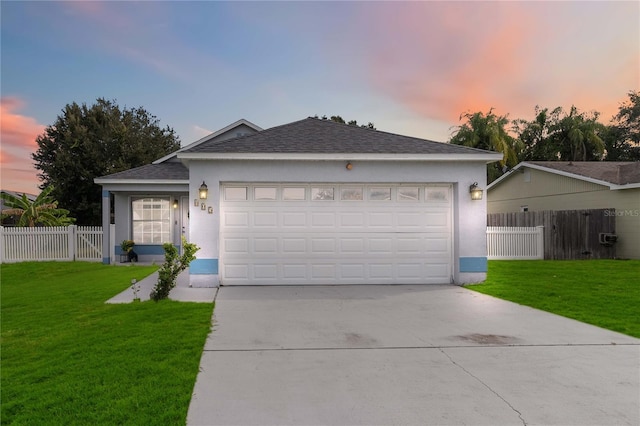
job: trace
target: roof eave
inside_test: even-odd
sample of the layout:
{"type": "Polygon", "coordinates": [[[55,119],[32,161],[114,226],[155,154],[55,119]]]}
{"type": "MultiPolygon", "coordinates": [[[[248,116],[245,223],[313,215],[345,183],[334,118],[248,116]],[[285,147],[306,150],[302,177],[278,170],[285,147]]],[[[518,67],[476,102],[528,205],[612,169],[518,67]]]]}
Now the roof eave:
{"type": "Polygon", "coordinates": [[[517,165],[509,172],[501,176],[490,184],[487,188],[488,192],[490,190],[504,180],[510,177],[513,172],[523,167],[527,167],[533,169],[555,174],[566,177],[577,179],[596,184],[608,187],[611,190],[622,190],[627,189],[640,188],[640,183],[631,183],[622,185],[616,184],[606,181],[585,176],[551,168],[546,167],[539,165],[526,162],[522,162],[517,165]]]}
{"type": "Polygon", "coordinates": [[[106,178],[97,178],[93,180],[97,184],[103,185],[108,184],[143,184],[166,185],[188,185],[190,180],[162,179],[128,179],[118,178],[114,179],[106,178]]]}
{"type": "Polygon", "coordinates": [[[245,119],[240,119],[235,122],[228,125],[223,128],[216,131],[207,135],[200,139],[185,146],[180,148],[180,149],[152,162],[152,164],[159,164],[176,157],[178,153],[190,149],[216,137],[241,125],[245,125],[259,132],[263,130],[262,128],[249,121],[245,119]]]}
{"type": "Polygon", "coordinates": [[[441,153],[435,154],[428,154],[358,153],[241,153],[178,153],[178,158],[182,159],[197,160],[279,160],[292,161],[296,160],[329,161],[432,161],[483,161],[487,163],[502,160],[502,153],[488,153],[450,154],[441,153]]]}

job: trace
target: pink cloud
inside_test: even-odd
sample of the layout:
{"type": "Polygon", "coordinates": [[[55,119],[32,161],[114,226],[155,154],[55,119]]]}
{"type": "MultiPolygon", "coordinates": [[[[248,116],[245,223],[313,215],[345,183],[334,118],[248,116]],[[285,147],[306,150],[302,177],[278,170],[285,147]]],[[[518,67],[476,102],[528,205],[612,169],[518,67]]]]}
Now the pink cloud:
{"type": "Polygon", "coordinates": [[[455,2],[394,3],[393,7],[373,6],[361,17],[358,25],[376,29],[367,31],[366,44],[362,50],[366,78],[374,88],[420,116],[455,123],[463,112],[486,111],[493,107],[498,114],[509,114],[511,118],[531,118],[535,106],[569,108],[573,103],[583,111],[598,110],[604,123],[616,112],[619,102],[629,90],[638,89],[639,49],[637,14],[640,8],[634,3],[591,3],[455,2]]]}
{"type": "Polygon", "coordinates": [[[37,187],[38,183],[37,172],[34,168],[31,155],[37,148],[36,137],[44,132],[45,127],[37,122],[34,118],[21,115],[16,112],[24,106],[24,102],[18,97],[1,97],[0,102],[0,137],[2,141],[0,148],[0,165],[2,169],[2,188],[4,189],[34,193],[39,191],[37,187]]]}

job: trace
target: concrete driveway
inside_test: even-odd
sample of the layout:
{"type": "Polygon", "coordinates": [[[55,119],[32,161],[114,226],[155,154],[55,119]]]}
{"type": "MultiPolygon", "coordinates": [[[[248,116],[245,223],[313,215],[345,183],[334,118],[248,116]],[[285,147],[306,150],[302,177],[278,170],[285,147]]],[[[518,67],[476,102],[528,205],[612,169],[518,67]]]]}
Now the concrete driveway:
{"type": "Polygon", "coordinates": [[[611,425],[640,425],[640,340],[453,286],[309,286],[305,287],[221,287],[217,297],[212,331],[206,344],[187,419],[187,425],[611,425]]]}

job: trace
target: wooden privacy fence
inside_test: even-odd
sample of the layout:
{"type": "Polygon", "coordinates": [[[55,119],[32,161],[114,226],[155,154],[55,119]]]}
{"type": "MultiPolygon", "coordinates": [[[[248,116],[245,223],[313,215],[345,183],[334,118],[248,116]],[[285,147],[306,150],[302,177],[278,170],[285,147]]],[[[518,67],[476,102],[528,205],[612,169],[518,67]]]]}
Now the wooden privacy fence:
{"type": "Polygon", "coordinates": [[[544,259],[544,241],[543,226],[537,227],[487,227],[487,255],[489,260],[506,259],[544,259]]]}
{"type": "Polygon", "coordinates": [[[102,248],[103,234],[102,227],[82,226],[73,225],[65,227],[0,227],[0,258],[3,263],[9,263],[25,261],[59,261],[68,260],[101,261],[103,257],[102,248]]]}
{"type": "Polygon", "coordinates": [[[545,211],[502,213],[487,214],[487,226],[492,227],[496,226],[507,227],[529,227],[544,226],[544,259],[560,260],[616,258],[615,244],[601,243],[602,234],[607,235],[615,235],[615,208],[603,209],[573,210],[555,211],[549,210],[545,211]]]}

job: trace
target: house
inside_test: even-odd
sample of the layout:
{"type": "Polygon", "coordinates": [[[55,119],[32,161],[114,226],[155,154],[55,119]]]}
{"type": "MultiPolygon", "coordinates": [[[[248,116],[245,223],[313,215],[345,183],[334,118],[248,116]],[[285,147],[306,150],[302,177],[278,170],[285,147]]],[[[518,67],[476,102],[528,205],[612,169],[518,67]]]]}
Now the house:
{"type": "Polygon", "coordinates": [[[527,211],[595,209],[612,209],[609,214],[615,216],[615,227],[617,236],[616,249],[616,257],[625,258],[640,259],[640,162],[571,162],[549,161],[532,161],[519,163],[514,169],[490,184],[487,189],[487,205],[488,213],[499,213],[527,211]]]}
{"type": "MultiPolygon", "coordinates": [[[[120,240],[134,239],[140,260],[162,260],[162,242],[169,241],[179,246],[181,234],[201,248],[189,268],[192,286],[279,284],[413,284],[478,282],[485,279],[487,268],[485,229],[486,205],[484,200],[472,199],[470,190],[486,187],[486,164],[500,159],[502,154],[405,136],[314,118],[306,119],[264,130],[245,120],[240,120],[149,165],[95,179],[103,187],[103,223],[108,229],[111,194],[114,199],[116,237],[111,242],[105,233],[105,254],[113,247],[118,254],[120,240]]],[[[115,260],[105,256],[107,263],[115,260]]]]}

